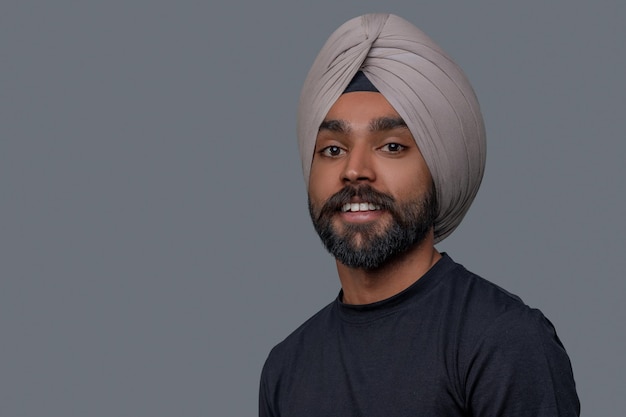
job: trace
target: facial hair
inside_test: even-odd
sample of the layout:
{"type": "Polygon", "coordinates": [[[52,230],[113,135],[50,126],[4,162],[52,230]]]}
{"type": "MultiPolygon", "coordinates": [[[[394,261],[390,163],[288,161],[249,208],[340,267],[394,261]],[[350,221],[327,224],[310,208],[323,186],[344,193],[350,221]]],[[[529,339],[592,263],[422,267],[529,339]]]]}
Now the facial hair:
{"type": "Polygon", "coordinates": [[[422,243],[432,228],[438,211],[436,198],[433,185],[425,195],[402,203],[397,202],[392,196],[376,191],[369,184],[356,187],[350,185],[345,187],[326,201],[321,209],[315,208],[309,197],[309,210],[314,227],[325,247],[339,262],[351,268],[371,270],[379,269],[410,249],[422,243]],[[354,197],[358,197],[363,201],[379,206],[391,215],[391,223],[384,227],[374,222],[357,224],[351,223],[343,223],[341,232],[333,225],[333,219],[341,213],[341,207],[354,197]]]}

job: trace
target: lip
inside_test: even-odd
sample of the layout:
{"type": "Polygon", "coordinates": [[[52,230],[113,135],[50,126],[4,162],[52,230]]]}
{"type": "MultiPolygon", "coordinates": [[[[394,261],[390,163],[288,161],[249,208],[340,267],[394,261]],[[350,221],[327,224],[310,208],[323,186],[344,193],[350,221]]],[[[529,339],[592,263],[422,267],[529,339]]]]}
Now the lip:
{"type": "Polygon", "coordinates": [[[362,211],[354,212],[348,211],[339,213],[340,218],[344,221],[350,223],[366,223],[374,221],[379,219],[386,212],[382,210],[371,210],[369,211],[362,211]]]}

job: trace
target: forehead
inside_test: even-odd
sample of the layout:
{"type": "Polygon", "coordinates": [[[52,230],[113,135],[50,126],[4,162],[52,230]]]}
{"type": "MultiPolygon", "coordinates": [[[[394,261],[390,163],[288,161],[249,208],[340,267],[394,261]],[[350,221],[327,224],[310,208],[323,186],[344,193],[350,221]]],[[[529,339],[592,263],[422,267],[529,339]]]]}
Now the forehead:
{"type": "Polygon", "coordinates": [[[381,117],[400,117],[398,113],[382,94],[377,92],[349,92],[341,95],[329,110],[324,120],[342,120],[351,123],[369,122],[370,120],[381,117]]]}

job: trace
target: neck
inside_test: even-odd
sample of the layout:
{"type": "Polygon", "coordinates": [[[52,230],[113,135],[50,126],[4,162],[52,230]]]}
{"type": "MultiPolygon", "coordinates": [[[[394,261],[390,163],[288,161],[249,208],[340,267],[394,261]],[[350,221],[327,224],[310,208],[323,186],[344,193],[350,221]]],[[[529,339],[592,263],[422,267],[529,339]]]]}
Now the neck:
{"type": "Polygon", "coordinates": [[[372,303],[386,299],[406,289],[418,280],[441,258],[441,254],[435,249],[432,230],[425,240],[415,247],[379,268],[374,270],[357,269],[348,267],[337,261],[337,268],[343,292],[343,303],[356,305],[372,303]]]}

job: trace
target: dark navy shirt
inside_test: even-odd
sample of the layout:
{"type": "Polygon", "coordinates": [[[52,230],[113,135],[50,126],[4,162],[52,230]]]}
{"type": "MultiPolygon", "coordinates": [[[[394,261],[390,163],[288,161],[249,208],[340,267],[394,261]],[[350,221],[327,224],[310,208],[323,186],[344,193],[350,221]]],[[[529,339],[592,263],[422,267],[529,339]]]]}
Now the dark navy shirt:
{"type": "Polygon", "coordinates": [[[578,416],[580,408],[569,359],[551,324],[540,311],[527,306],[516,296],[473,274],[445,255],[422,277],[404,291],[388,299],[368,305],[348,305],[341,302],[341,292],[336,300],[317,313],[272,350],[263,368],[260,391],[260,417],[355,417],[520,416],[578,416]]]}

